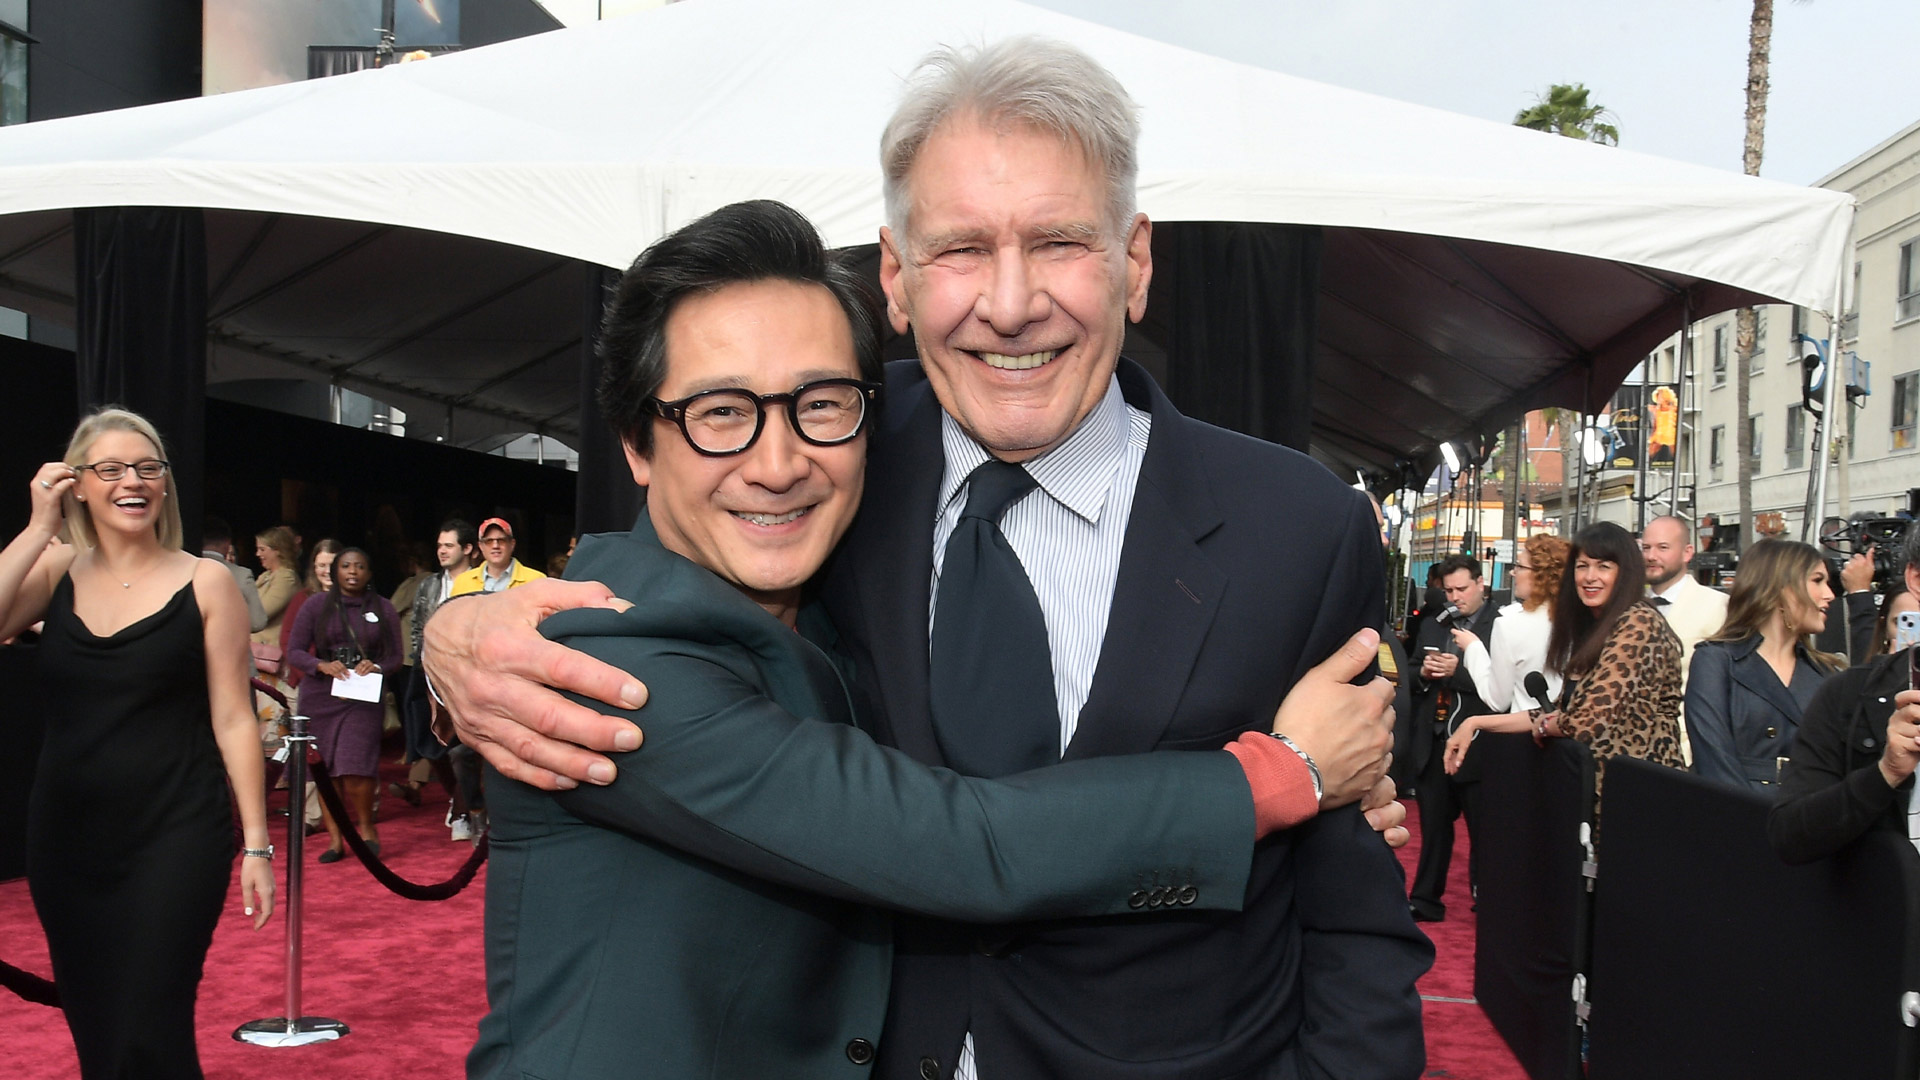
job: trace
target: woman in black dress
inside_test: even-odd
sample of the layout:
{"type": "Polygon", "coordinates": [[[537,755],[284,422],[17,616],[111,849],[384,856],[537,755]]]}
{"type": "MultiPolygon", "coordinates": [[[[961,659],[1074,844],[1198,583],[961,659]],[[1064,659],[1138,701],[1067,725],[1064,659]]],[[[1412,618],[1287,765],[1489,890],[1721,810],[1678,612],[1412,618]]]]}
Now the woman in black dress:
{"type": "Polygon", "coordinates": [[[28,871],[30,890],[48,938],[55,980],[85,1078],[198,1078],[193,1008],[206,954],[233,871],[229,780],[242,821],[245,850],[239,873],[243,907],[259,929],[272,911],[274,889],[259,748],[247,680],[248,614],[232,576],[220,564],[184,553],[175,486],[158,435],[142,417],[110,408],[82,420],[62,461],[41,465],[31,483],[32,515],[28,526],[0,555],[0,634],[9,637],[45,618],[38,657],[48,705],[48,725],[29,810],[28,871]]]}

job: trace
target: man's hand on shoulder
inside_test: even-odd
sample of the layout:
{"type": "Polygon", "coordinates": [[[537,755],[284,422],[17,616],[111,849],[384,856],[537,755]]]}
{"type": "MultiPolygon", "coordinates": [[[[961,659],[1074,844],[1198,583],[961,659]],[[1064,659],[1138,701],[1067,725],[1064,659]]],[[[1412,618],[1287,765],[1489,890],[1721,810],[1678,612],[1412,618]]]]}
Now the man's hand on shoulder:
{"type": "Polygon", "coordinates": [[[537,627],[545,617],[561,610],[588,607],[626,607],[602,584],[548,578],[492,595],[451,598],[436,611],[424,629],[421,661],[434,691],[445,705],[462,741],[477,750],[506,777],[550,790],[575,787],[580,782],[611,783],[615,765],[599,753],[635,749],[640,743],[641,731],[631,723],[567,701],[553,687],[629,710],[645,704],[646,688],[626,672],[543,638],[537,627]]]}
{"type": "Polygon", "coordinates": [[[1322,810],[1351,804],[1375,790],[1385,775],[1391,756],[1394,690],[1388,680],[1376,677],[1363,686],[1351,683],[1377,658],[1379,635],[1371,629],[1362,629],[1330,657],[1305,674],[1289,692],[1274,719],[1272,730],[1286,735],[1312,759],[1322,777],[1322,810]]]}

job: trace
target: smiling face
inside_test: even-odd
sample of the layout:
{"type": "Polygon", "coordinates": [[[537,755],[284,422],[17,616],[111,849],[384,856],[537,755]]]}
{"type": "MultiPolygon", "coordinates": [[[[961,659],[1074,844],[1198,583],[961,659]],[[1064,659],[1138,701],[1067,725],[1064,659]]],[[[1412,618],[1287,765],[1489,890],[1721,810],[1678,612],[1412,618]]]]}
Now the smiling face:
{"type": "Polygon", "coordinates": [[[365,592],[371,579],[370,567],[365,556],[357,551],[348,551],[331,560],[332,576],[338,580],[341,592],[346,595],[357,596],[365,592]]]}
{"type": "Polygon", "coordinates": [[[1143,315],[1151,276],[1150,223],[1138,214],[1119,238],[1108,220],[1104,176],[1076,148],[1055,136],[1023,127],[994,128],[965,113],[942,126],[922,147],[907,177],[909,201],[904,237],[881,230],[881,281],[896,331],[912,330],[930,385],[946,411],[978,442],[1002,460],[1023,461],[1056,446],[1075,430],[1103,397],[1123,343],[1126,321],[1143,315]]]}
{"type": "Polygon", "coordinates": [[[269,572],[279,569],[281,565],[278,551],[262,541],[256,541],[255,554],[263,569],[269,572]]]}
{"type": "Polygon", "coordinates": [[[332,585],[332,569],[337,556],[337,552],[329,551],[320,551],[315,554],[313,563],[315,576],[323,589],[330,589],[332,585]]]}
{"type": "Polygon", "coordinates": [[[488,570],[496,577],[507,571],[512,563],[517,546],[516,540],[496,525],[483,531],[479,541],[479,550],[488,570]]]}
{"type": "Polygon", "coordinates": [[[1571,571],[1576,589],[1576,594],[1584,605],[1596,612],[1604,608],[1611,597],[1620,572],[1619,564],[1610,560],[1597,558],[1582,553],[1575,560],[1571,571]]]}
{"type": "MultiPolygon", "coordinates": [[[[149,480],[141,479],[130,467],[120,478],[112,482],[104,481],[91,469],[81,471],[75,496],[84,500],[90,511],[93,526],[98,534],[115,533],[129,536],[157,529],[165,497],[166,476],[149,480]]],[[[85,465],[95,465],[111,461],[131,466],[144,461],[160,459],[159,449],[144,436],[134,432],[114,429],[103,432],[88,448],[83,458],[85,465]]]]}
{"type": "MultiPolygon", "coordinates": [[[[797,607],[800,586],[817,571],[849,525],[860,502],[864,479],[866,435],[835,446],[817,447],[798,438],[782,404],[769,405],[761,433],[746,451],[718,458],[696,452],[673,422],[655,417],[651,455],[642,457],[629,445],[626,451],[636,482],[648,488],[647,511],[663,545],[728,580],[779,617],[790,619],[797,607]]],[[[741,388],[761,395],[786,393],[815,379],[859,377],[849,322],[831,293],[822,286],[776,280],[734,284],[683,298],[674,306],[665,326],[666,375],[655,396],[672,402],[715,387],[741,388]]]]}

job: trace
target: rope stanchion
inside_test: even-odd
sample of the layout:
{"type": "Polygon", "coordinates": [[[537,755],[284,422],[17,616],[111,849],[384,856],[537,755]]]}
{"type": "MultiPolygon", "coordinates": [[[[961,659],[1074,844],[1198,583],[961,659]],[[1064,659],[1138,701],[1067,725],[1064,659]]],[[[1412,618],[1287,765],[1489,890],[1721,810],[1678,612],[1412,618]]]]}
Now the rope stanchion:
{"type": "MultiPolygon", "coordinates": [[[[248,1022],[233,1031],[234,1040],[269,1047],[296,1046],[339,1039],[349,1033],[349,1027],[339,1020],[303,1015],[301,974],[304,817],[302,810],[306,780],[307,752],[314,738],[306,730],[307,718],[289,711],[290,732],[285,738],[289,799],[287,834],[287,888],[282,907],[287,928],[287,1002],[285,1015],[248,1022]]],[[[255,679],[254,686],[286,706],[286,698],[275,689],[255,679]]]]}
{"type": "MultiPolygon", "coordinates": [[[[424,885],[407,880],[391,870],[353,829],[342,827],[341,832],[348,847],[376,880],[396,895],[415,901],[442,901],[458,894],[471,882],[486,859],[489,851],[488,839],[483,833],[472,854],[448,880],[432,885],[424,885]]],[[[335,821],[344,825],[349,821],[345,805],[322,759],[314,751],[309,762],[321,800],[335,821]]]]}

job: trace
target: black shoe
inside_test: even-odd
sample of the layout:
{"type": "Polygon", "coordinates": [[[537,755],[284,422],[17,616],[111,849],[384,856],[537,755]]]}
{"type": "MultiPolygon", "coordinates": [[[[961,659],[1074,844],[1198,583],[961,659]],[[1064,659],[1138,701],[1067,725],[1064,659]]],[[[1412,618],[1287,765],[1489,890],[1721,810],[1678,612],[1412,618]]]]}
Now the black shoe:
{"type": "Polygon", "coordinates": [[[1445,911],[1444,907],[1429,906],[1416,903],[1409,903],[1409,913],[1415,922],[1434,922],[1445,921],[1445,911]]]}
{"type": "Polygon", "coordinates": [[[320,854],[317,861],[322,864],[327,864],[341,861],[345,856],[345,852],[341,850],[328,849],[320,854]]]}
{"type": "Polygon", "coordinates": [[[365,845],[370,853],[376,857],[380,856],[381,850],[381,843],[377,840],[364,840],[365,845]]]}

